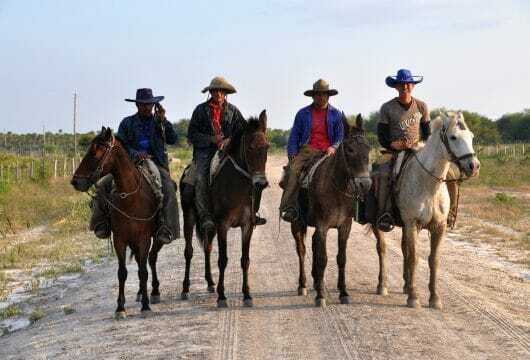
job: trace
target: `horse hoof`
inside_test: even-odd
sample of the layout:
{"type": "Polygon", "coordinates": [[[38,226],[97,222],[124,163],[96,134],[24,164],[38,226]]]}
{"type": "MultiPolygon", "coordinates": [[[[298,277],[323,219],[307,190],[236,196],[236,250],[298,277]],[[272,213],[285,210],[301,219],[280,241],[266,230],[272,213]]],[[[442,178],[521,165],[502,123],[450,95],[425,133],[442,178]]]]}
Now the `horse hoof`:
{"type": "Polygon", "coordinates": [[[126,312],[124,311],[119,311],[115,313],[115,319],[118,320],[126,319],[127,315],[126,317],[126,312]]]}
{"type": "Polygon", "coordinates": [[[299,287],[301,288],[298,288],[298,295],[301,296],[307,296],[307,288],[303,287],[299,287]]]}
{"type": "Polygon", "coordinates": [[[351,297],[349,296],[341,296],[340,299],[340,303],[343,304],[351,304],[351,297]]]}
{"type": "Polygon", "coordinates": [[[152,304],[156,304],[160,303],[160,295],[151,295],[150,298],[150,303],[152,304]]]}
{"type": "Polygon", "coordinates": [[[327,306],[326,301],[324,298],[317,298],[315,301],[315,305],[316,307],[325,308],[327,306]]]}
{"type": "Polygon", "coordinates": [[[434,300],[430,300],[429,302],[429,306],[434,309],[438,310],[442,310],[442,304],[440,300],[438,299],[434,300]]]}
{"type": "Polygon", "coordinates": [[[388,291],[386,287],[380,287],[378,286],[377,290],[377,294],[382,296],[386,296],[388,295],[388,291]]]}
{"type": "Polygon", "coordinates": [[[148,309],[142,309],[141,312],[141,316],[142,318],[146,318],[151,317],[153,313],[150,308],[146,308],[148,309]]]}
{"type": "Polygon", "coordinates": [[[207,290],[209,293],[214,293],[215,291],[215,286],[209,286],[208,285],[207,290]]]}
{"type": "Polygon", "coordinates": [[[217,303],[217,307],[220,308],[228,308],[228,304],[226,299],[224,300],[218,300],[217,303]]]}
{"type": "Polygon", "coordinates": [[[141,294],[137,294],[136,298],[136,302],[141,302],[141,294]]]}
{"type": "Polygon", "coordinates": [[[409,299],[411,298],[407,299],[407,306],[411,308],[420,308],[421,306],[421,305],[418,299],[409,299]]]}
{"type": "Polygon", "coordinates": [[[181,295],[181,300],[188,300],[189,298],[189,292],[182,292],[181,295]]]}
{"type": "Polygon", "coordinates": [[[244,299],[244,306],[247,307],[253,307],[253,300],[251,299],[244,299]]]}

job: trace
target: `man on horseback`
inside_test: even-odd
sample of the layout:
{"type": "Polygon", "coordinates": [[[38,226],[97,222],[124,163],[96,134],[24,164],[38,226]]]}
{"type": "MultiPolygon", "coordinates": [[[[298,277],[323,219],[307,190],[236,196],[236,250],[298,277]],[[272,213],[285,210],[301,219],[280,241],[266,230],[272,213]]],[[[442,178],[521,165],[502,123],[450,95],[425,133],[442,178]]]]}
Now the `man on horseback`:
{"type": "MultiPolygon", "coordinates": [[[[151,89],[144,88],[137,90],[135,99],[125,99],[125,101],[134,102],[138,110],[136,114],[126,117],[121,121],[117,135],[125,146],[132,160],[138,164],[144,164],[152,175],[153,190],[158,201],[162,202],[160,212],[158,216],[158,228],[155,234],[155,239],[161,243],[168,244],[174,239],[180,236],[178,213],[178,206],[176,198],[176,186],[169,174],[168,159],[165,149],[165,144],[175,144],[177,140],[177,135],[172,125],[165,117],[165,109],[158,103],[165,98],[161,96],[154,97],[151,89]],[[155,106],[155,114],[152,113],[155,106]]],[[[112,188],[112,176],[108,175],[98,182],[96,196],[93,203],[93,212],[90,227],[99,238],[107,238],[110,234],[111,229],[110,224],[109,207],[105,199],[109,199],[112,188]]]]}
{"type": "MultiPolygon", "coordinates": [[[[188,130],[188,139],[193,147],[193,160],[196,166],[197,172],[195,187],[195,203],[200,221],[202,230],[206,232],[214,232],[215,228],[211,213],[211,205],[209,189],[210,167],[211,161],[217,151],[225,149],[229,144],[232,137],[240,132],[244,126],[245,120],[238,108],[226,100],[227,95],[236,93],[236,89],[222,77],[214,77],[209,85],[203,89],[202,93],[209,92],[210,99],[196,107],[192,115],[188,130]]],[[[257,191],[255,195],[255,209],[258,210],[262,191],[257,191]]],[[[256,225],[265,224],[265,219],[256,216],[256,225]]]]}
{"type": "Polygon", "coordinates": [[[299,218],[299,209],[298,198],[300,183],[300,177],[305,168],[313,160],[324,155],[333,157],[343,138],[343,113],[329,104],[329,97],[339,94],[337,90],[331,89],[325,80],[319,79],[313,84],[313,88],[304,92],[305,95],[313,98],[313,103],[299,110],[295,117],[294,124],[291,130],[287,147],[289,163],[286,171],[286,175],[282,184],[284,190],[280,207],[280,213],[283,220],[292,222],[299,218]]]}
{"type": "MultiPolygon", "coordinates": [[[[426,141],[431,133],[429,112],[426,103],[412,96],[415,85],[422,82],[423,76],[413,76],[408,69],[400,69],[395,76],[387,76],[386,85],[397,90],[398,96],[383,104],[380,110],[380,117],[377,127],[378,139],[380,143],[390,154],[390,158],[379,167],[378,211],[376,223],[377,228],[383,231],[390,231],[395,223],[393,215],[391,198],[392,190],[392,185],[395,179],[395,174],[399,172],[398,168],[394,171],[393,167],[401,167],[403,158],[402,152],[414,149],[420,141],[426,141]]],[[[448,222],[451,227],[454,222],[454,208],[453,201],[451,201],[451,209],[448,222]]],[[[447,183],[452,200],[453,187],[458,185],[451,183],[447,183]]]]}

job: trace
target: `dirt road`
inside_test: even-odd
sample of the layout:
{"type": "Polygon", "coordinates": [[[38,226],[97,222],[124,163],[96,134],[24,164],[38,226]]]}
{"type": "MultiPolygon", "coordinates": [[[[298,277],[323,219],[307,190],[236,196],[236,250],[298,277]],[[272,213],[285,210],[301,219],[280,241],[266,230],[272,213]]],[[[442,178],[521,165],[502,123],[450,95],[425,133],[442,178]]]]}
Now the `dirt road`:
{"type": "MultiPolygon", "coordinates": [[[[445,310],[437,311],[425,307],[416,310],[405,307],[406,299],[402,293],[401,256],[397,232],[389,235],[390,251],[389,257],[390,291],[387,297],[375,296],[378,267],[374,238],[358,225],[353,226],[348,248],[347,283],[353,302],[349,305],[340,305],[335,287],[337,279],[335,256],[337,252],[336,231],[331,231],[328,238],[328,267],[326,273],[329,306],[324,309],[314,307],[314,292],[305,297],[297,295],[298,264],[294,244],[288,225],[283,222],[278,235],[279,178],[282,160],[273,156],[269,161],[268,177],[273,186],[265,191],[261,213],[269,220],[268,225],[257,228],[252,239],[250,281],[254,299],[254,308],[243,308],[241,300],[240,242],[239,231],[231,231],[229,240],[229,261],[226,282],[230,308],[217,310],[216,295],[208,293],[203,278],[203,258],[197,244],[193,261],[191,297],[189,301],[179,300],[183,275],[183,241],[179,240],[164,249],[159,260],[162,300],[160,304],[152,305],[153,314],[145,317],[140,314],[138,304],[134,302],[138,284],[135,264],[129,264],[129,276],[126,288],[128,318],[119,322],[113,319],[117,293],[116,259],[83,274],[78,281],[45,291],[32,301],[42,307],[46,315],[30,327],[0,338],[0,359],[148,359],[383,359],[530,359],[530,283],[515,272],[501,266],[490,257],[484,258],[471,246],[460,240],[447,240],[443,247],[440,288],[445,310]],[[63,311],[63,306],[72,307],[76,311],[68,315],[63,311]]],[[[422,304],[428,304],[428,267],[426,262],[428,243],[424,233],[419,248],[421,258],[418,275],[422,304]]],[[[307,267],[310,280],[311,248],[309,237],[307,267]]],[[[217,278],[216,264],[213,276],[217,278]]]]}

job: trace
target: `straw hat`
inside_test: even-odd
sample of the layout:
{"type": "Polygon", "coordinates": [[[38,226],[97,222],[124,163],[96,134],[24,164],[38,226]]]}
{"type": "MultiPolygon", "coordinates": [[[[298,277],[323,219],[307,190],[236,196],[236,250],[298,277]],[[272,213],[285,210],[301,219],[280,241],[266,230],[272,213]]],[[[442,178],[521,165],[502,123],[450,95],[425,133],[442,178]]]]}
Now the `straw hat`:
{"type": "Polygon", "coordinates": [[[230,84],[228,83],[226,79],[220,76],[217,76],[212,79],[209,86],[205,87],[202,91],[202,93],[205,93],[211,90],[222,90],[227,94],[231,94],[236,93],[236,89],[230,84]]]}
{"type": "Polygon", "coordinates": [[[309,96],[311,97],[315,95],[315,93],[326,93],[330,96],[338,95],[338,91],[335,89],[330,89],[329,84],[328,82],[322,79],[319,79],[313,84],[313,88],[310,90],[306,90],[303,95],[309,96]]]}

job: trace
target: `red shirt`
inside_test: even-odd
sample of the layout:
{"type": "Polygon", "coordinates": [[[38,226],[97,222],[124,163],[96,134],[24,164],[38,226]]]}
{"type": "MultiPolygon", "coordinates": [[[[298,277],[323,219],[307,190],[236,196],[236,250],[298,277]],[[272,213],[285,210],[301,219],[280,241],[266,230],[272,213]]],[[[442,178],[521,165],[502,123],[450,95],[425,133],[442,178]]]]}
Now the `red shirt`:
{"type": "Polygon", "coordinates": [[[211,101],[210,100],[209,105],[212,116],[212,124],[214,129],[215,135],[220,135],[221,133],[221,115],[223,108],[223,107],[211,101]]]}
{"type": "Polygon", "coordinates": [[[327,109],[317,109],[314,107],[312,107],[311,114],[311,133],[309,143],[310,146],[314,148],[322,151],[326,151],[331,145],[329,139],[327,129],[327,109]]]}

